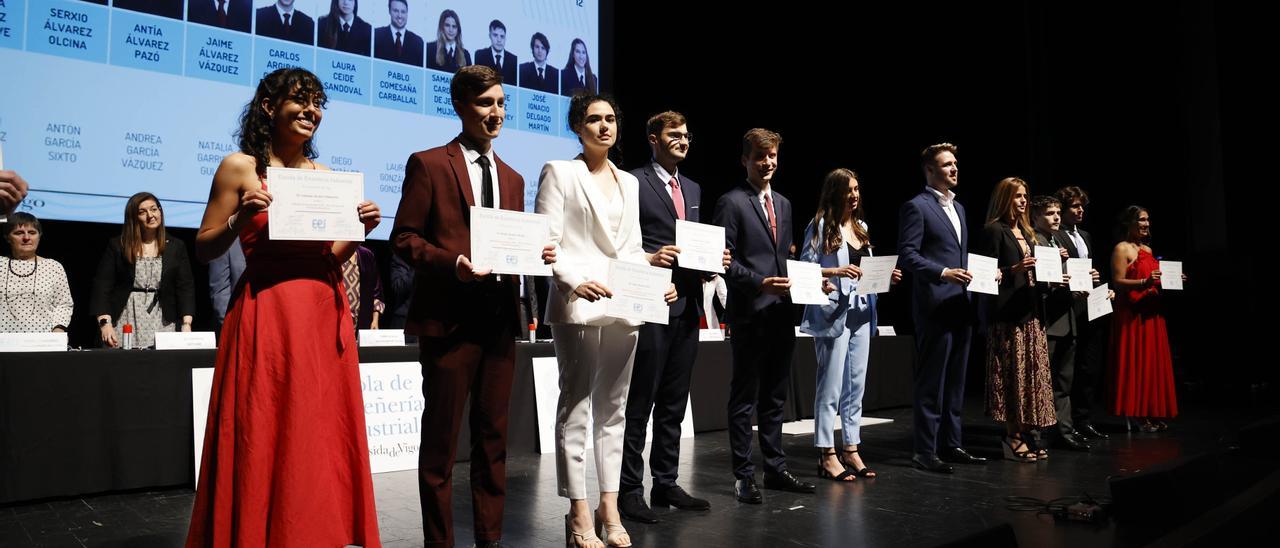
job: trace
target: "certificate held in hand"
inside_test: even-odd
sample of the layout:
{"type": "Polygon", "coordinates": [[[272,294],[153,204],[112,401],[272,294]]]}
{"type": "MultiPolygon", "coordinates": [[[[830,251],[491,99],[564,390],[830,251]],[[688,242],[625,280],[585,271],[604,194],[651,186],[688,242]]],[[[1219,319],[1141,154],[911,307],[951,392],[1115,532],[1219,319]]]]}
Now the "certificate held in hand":
{"type": "Polygon", "coordinates": [[[791,284],[789,292],[793,304],[806,304],[823,305],[828,304],[830,299],[826,293],[822,291],[824,278],[819,264],[801,261],[787,260],[787,276],[790,280],[791,284]]]}
{"type": "Polygon", "coordinates": [[[542,256],[543,249],[550,241],[550,221],[546,215],[472,206],[470,210],[471,244],[470,260],[475,270],[492,269],[493,273],[503,274],[549,276],[552,272],[551,266],[544,263],[542,256]]]}
{"type": "Polygon", "coordinates": [[[269,240],[336,241],[365,241],[365,228],[359,217],[358,207],[364,197],[364,178],[363,173],[268,167],[266,181],[273,200],[267,209],[269,240]]]}
{"type": "Polygon", "coordinates": [[[1044,283],[1063,283],[1063,269],[1061,257],[1061,253],[1057,247],[1049,246],[1035,246],[1033,255],[1036,259],[1035,270],[1035,278],[1037,282],[1044,283]]]}
{"type": "Polygon", "coordinates": [[[650,323],[668,324],[669,308],[664,297],[671,284],[671,270],[642,264],[631,263],[610,259],[606,286],[614,293],[612,298],[606,299],[606,316],[642,321],[650,323]]]}
{"type": "Polygon", "coordinates": [[[676,240],[675,245],[681,249],[678,258],[678,266],[685,268],[715,273],[724,273],[723,262],[723,251],[725,247],[725,232],[723,227],[680,220],[676,220],[676,240]]]}

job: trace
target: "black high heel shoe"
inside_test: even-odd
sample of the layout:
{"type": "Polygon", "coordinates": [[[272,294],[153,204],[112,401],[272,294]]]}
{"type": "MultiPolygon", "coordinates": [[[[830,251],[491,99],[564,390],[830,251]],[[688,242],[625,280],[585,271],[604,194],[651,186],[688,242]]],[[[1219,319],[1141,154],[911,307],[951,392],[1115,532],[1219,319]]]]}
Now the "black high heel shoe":
{"type": "Polygon", "coordinates": [[[1033,463],[1037,461],[1038,457],[1027,442],[1018,433],[1011,436],[1005,436],[1002,440],[1002,447],[1005,459],[1017,462],[1029,463],[1033,463]],[[1022,449],[1016,449],[1020,444],[1022,449]]]}
{"type": "Polygon", "coordinates": [[[877,477],[876,472],[870,468],[865,466],[857,469],[851,457],[847,461],[844,456],[845,455],[855,454],[859,453],[859,448],[851,449],[842,449],[843,454],[840,459],[843,465],[847,467],[855,470],[855,473],[858,477],[870,479],[877,477]]]}
{"type": "Polygon", "coordinates": [[[843,470],[839,474],[833,475],[825,466],[826,457],[838,455],[834,448],[825,448],[817,465],[817,474],[819,478],[842,482],[853,481],[857,476],[856,472],[849,469],[839,457],[836,459],[841,463],[843,470]]]}

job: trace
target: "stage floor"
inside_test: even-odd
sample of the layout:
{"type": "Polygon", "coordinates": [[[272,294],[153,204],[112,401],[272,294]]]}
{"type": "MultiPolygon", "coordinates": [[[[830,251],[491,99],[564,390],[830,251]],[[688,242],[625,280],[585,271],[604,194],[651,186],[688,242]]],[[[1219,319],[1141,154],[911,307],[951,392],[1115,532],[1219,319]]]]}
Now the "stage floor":
{"type": "MultiPolygon", "coordinates": [[[[863,429],[863,457],[881,476],[843,485],[815,478],[812,435],[788,435],[785,441],[793,473],[819,485],[816,495],[798,495],[766,490],[763,506],[741,505],[733,499],[726,432],[704,433],[683,442],[680,483],[693,494],[711,500],[712,511],[699,513],[659,510],[662,522],[656,526],[626,522],[636,547],[701,547],[766,548],[786,546],[932,546],[1006,521],[1012,524],[1020,546],[1127,546],[1113,522],[1103,527],[1055,523],[1051,517],[1008,509],[1007,495],[1046,499],[1087,494],[1108,497],[1108,477],[1134,472],[1157,463],[1222,447],[1248,418],[1241,413],[1203,408],[1186,413],[1161,434],[1123,433],[1121,424],[1110,423],[1112,437],[1087,454],[1056,450],[1048,461],[1026,464],[998,460],[1001,427],[981,417],[981,402],[970,402],[965,437],[970,452],[997,459],[984,466],[960,466],[954,475],[936,475],[909,468],[911,409],[881,410],[873,415],[895,420],[863,429]]],[[[180,487],[0,507],[0,547],[77,546],[165,547],[182,546],[193,498],[191,489],[180,487]]],[[[554,455],[517,454],[510,457],[504,540],[507,546],[564,546],[562,517],[568,504],[556,495],[554,455]]],[[[416,472],[404,471],[373,476],[384,547],[422,546],[416,472]]],[[[455,469],[455,511],[459,546],[468,546],[471,536],[467,463],[455,469]]]]}

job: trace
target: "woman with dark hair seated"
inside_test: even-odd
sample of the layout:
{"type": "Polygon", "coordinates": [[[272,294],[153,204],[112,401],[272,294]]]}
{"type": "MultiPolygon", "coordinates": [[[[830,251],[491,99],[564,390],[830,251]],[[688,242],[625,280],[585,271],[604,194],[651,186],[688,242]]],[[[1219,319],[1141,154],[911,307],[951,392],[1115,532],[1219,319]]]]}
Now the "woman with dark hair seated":
{"type": "Polygon", "coordinates": [[[8,223],[0,223],[4,238],[10,249],[10,256],[0,258],[0,283],[3,293],[0,303],[0,332],[18,333],[66,332],[73,312],[73,301],[64,269],[58,261],[41,257],[37,253],[43,230],[38,219],[30,214],[21,212],[8,215],[8,223]]]}

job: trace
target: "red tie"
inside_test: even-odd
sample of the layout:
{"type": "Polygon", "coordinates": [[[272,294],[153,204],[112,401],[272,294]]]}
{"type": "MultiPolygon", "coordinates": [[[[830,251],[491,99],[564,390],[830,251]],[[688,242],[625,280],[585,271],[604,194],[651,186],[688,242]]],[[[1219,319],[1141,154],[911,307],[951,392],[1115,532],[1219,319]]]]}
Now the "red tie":
{"type": "Polygon", "coordinates": [[[673,176],[669,182],[672,192],[672,199],[677,218],[680,220],[685,220],[685,204],[677,177],[673,176]]]}
{"type": "Polygon", "coordinates": [[[777,237],[776,232],[777,224],[775,212],[772,202],[770,193],[765,193],[764,197],[770,225],[771,233],[775,242],[777,241],[777,237]]]}

